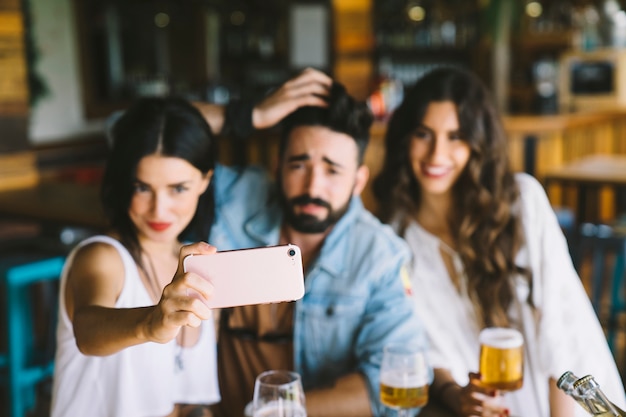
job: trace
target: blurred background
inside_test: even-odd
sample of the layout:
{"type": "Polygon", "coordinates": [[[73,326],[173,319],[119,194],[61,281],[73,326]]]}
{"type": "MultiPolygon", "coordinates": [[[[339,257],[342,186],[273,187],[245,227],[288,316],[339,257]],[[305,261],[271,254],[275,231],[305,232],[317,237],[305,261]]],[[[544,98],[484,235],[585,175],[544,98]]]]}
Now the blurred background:
{"type": "MultiPolygon", "coordinates": [[[[8,295],[8,273],[14,266],[64,255],[80,239],[107,229],[99,204],[98,189],[107,148],[105,127],[107,118],[139,97],[175,95],[222,105],[239,98],[257,100],[306,66],[321,69],[343,83],[354,96],[367,102],[376,116],[366,160],[374,176],[382,163],[385,124],[408,86],[433,67],[448,65],[472,69],[490,86],[504,120],[513,170],[529,172],[543,183],[567,237],[584,283],[612,342],[611,347],[621,367],[624,362],[624,281],[626,189],[626,0],[0,0],[0,276],[3,280],[0,304],[0,416],[47,415],[55,312],[56,279],[28,290],[20,305],[34,323],[31,334],[13,348],[28,353],[19,365],[11,356],[9,328],[16,313],[8,295]],[[38,370],[18,391],[24,393],[24,410],[9,415],[9,407],[17,403],[15,391],[8,382],[10,371],[36,365],[38,370]],[[591,259],[601,259],[597,269],[591,259]]],[[[271,167],[275,132],[270,128],[241,143],[224,139],[221,158],[224,163],[259,163],[271,167]]],[[[376,210],[369,188],[362,195],[367,208],[376,210]]]]}

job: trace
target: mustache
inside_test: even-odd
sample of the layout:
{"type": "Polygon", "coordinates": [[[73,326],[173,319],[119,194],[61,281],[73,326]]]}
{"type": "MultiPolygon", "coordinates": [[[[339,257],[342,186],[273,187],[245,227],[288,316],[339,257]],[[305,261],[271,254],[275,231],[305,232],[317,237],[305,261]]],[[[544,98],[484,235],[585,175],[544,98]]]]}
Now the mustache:
{"type": "Polygon", "coordinates": [[[301,205],[312,204],[320,206],[326,208],[330,210],[332,205],[326,201],[318,198],[314,198],[309,195],[305,194],[291,199],[290,202],[293,205],[301,205]]]}

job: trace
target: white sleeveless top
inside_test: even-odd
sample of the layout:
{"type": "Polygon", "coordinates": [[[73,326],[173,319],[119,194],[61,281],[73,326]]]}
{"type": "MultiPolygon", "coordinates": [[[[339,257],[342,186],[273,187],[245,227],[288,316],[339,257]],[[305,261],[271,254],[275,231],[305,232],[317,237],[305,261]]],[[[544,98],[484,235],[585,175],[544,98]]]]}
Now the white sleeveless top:
{"type": "Polygon", "coordinates": [[[166,344],[146,343],[126,348],[117,353],[104,357],[83,355],[77,347],[72,324],[67,314],[64,295],[68,271],[78,248],[94,242],[106,243],[116,248],[124,264],[125,278],[123,287],[115,307],[124,308],[147,306],[154,304],[140,278],[137,266],[129,253],[119,241],[106,236],[95,236],[81,242],[70,254],[66,262],[60,284],[59,314],[51,417],[155,417],[168,415],[177,403],[192,404],[211,404],[220,401],[219,387],[217,379],[216,344],[213,319],[203,321],[200,337],[197,344],[188,348],[181,348],[174,339],[166,344]],[[175,364],[179,357],[182,368],[175,364]]]}

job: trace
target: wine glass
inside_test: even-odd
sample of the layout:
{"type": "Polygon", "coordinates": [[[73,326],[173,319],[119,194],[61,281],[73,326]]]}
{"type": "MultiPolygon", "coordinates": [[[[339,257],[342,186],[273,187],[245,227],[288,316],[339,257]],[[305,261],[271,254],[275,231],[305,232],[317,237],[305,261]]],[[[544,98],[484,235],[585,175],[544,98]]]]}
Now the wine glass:
{"type": "MultiPolygon", "coordinates": [[[[483,386],[498,390],[504,393],[520,389],[523,385],[524,361],[524,343],[522,334],[517,330],[510,328],[493,327],[484,329],[479,333],[480,351],[479,365],[480,381],[483,386]]],[[[502,395],[491,404],[502,406],[502,395]]]]}
{"type": "Polygon", "coordinates": [[[304,391],[301,382],[301,378],[298,373],[284,370],[269,370],[258,375],[255,382],[253,401],[253,417],[306,417],[306,412],[304,391]]]}
{"type": "Polygon", "coordinates": [[[393,410],[398,417],[409,417],[415,415],[428,401],[428,389],[433,377],[433,371],[428,363],[424,349],[420,345],[399,344],[390,344],[384,347],[380,378],[380,390],[381,402],[387,407],[389,411],[393,410]]]}

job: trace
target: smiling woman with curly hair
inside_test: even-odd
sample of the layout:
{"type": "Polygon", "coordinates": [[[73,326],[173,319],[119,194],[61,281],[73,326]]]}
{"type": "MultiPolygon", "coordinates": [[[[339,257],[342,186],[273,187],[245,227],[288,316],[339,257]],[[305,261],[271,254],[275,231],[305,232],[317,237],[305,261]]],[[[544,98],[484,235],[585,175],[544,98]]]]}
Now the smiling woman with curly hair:
{"type": "Polygon", "coordinates": [[[432,361],[437,371],[431,393],[460,416],[482,415],[485,407],[493,408],[496,415],[551,416],[584,415],[584,410],[555,388],[555,380],[568,369],[581,376],[592,372],[622,406],[626,403],[620,377],[598,320],[571,262],[566,242],[543,188],[533,177],[522,173],[514,174],[509,167],[506,135],[488,90],[473,73],[454,68],[439,68],[425,75],[410,89],[390,120],[385,140],[386,151],[383,169],[374,182],[374,193],[380,205],[380,217],[393,225],[397,233],[406,239],[413,251],[412,285],[417,309],[425,323],[434,348],[432,361]],[[479,351],[478,334],[484,327],[512,327],[521,331],[525,339],[525,372],[523,388],[502,397],[481,385],[477,374],[479,351]],[[499,401],[486,401],[490,396],[498,396],[499,401]]]}

